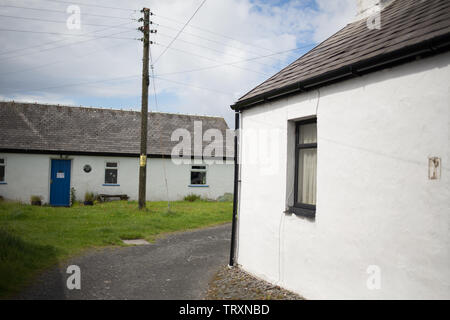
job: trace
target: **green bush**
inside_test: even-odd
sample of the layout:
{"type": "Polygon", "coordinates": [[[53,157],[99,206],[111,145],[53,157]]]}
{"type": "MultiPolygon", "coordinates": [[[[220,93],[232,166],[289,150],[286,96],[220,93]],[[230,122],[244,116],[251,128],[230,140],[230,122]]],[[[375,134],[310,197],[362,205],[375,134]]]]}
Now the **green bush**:
{"type": "Polygon", "coordinates": [[[70,191],[70,205],[72,206],[76,201],[76,190],[73,186],[70,191]]]}
{"type": "Polygon", "coordinates": [[[40,196],[32,195],[30,199],[31,202],[37,202],[41,201],[41,197],[40,196]]]}
{"type": "Polygon", "coordinates": [[[220,202],[231,202],[233,201],[233,197],[234,197],[232,193],[225,193],[225,194],[219,197],[218,197],[217,201],[220,202]]]}
{"type": "Polygon", "coordinates": [[[94,195],[94,193],[90,192],[86,192],[85,195],[84,199],[86,203],[87,202],[93,202],[95,198],[94,195]]]}
{"type": "Polygon", "coordinates": [[[30,197],[30,201],[32,205],[40,206],[42,205],[41,198],[40,196],[33,195],[30,197]]]}
{"type": "Polygon", "coordinates": [[[192,202],[199,201],[201,200],[201,196],[193,194],[190,194],[184,197],[184,201],[192,202]]]}

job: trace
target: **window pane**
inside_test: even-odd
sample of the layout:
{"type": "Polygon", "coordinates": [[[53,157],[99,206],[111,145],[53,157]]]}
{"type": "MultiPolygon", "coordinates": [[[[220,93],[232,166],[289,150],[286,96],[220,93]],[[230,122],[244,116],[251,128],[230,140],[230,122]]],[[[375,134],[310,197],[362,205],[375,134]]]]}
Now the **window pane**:
{"type": "Polygon", "coordinates": [[[310,124],[301,125],[300,127],[299,134],[299,144],[306,144],[317,143],[317,124],[315,123],[310,124]]]}
{"type": "Polygon", "coordinates": [[[4,164],[5,162],[6,161],[2,158],[0,158],[0,164],[4,164]]]}
{"type": "Polygon", "coordinates": [[[307,204],[312,205],[316,205],[316,192],[317,170],[317,149],[303,149],[299,151],[299,160],[298,166],[299,170],[298,175],[298,193],[297,198],[299,203],[307,204]]]}
{"type": "Polygon", "coordinates": [[[105,172],[105,183],[108,184],[117,184],[117,169],[106,169],[105,172]]]}
{"type": "Polygon", "coordinates": [[[5,180],[5,166],[0,166],[0,182],[4,182],[5,180]]]}
{"type": "Polygon", "coordinates": [[[117,166],[117,162],[107,162],[106,165],[106,167],[111,167],[116,168],[117,166]]]}
{"type": "Polygon", "coordinates": [[[205,185],[206,183],[206,172],[191,172],[191,184],[194,185],[205,185]]]}

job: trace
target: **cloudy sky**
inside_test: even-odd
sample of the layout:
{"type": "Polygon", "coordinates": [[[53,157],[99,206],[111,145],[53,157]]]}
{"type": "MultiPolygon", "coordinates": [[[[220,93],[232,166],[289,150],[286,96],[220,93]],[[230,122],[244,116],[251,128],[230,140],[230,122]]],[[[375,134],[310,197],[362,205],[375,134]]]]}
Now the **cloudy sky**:
{"type": "Polygon", "coordinates": [[[0,0],[0,34],[2,46],[0,50],[0,99],[139,110],[141,96],[142,42],[135,40],[143,36],[136,29],[141,24],[137,21],[141,16],[140,9],[146,5],[154,14],[151,19],[158,34],[150,36],[155,43],[151,47],[155,78],[150,87],[150,110],[155,111],[223,116],[233,128],[233,114],[229,106],[241,96],[351,21],[355,14],[356,0],[207,0],[170,48],[166,50],[167,46],[204,0],[162,0],[150,1],[130,0],[126,1],[114,0],[80,1],[60,0],[0,0]],[[75,4],[80,10],[80,28],[68,27],[67,20],[72,21],[68,8],[75,4]],[[154,98],[154,90],[157,95],[157,104],[154,98]]]}

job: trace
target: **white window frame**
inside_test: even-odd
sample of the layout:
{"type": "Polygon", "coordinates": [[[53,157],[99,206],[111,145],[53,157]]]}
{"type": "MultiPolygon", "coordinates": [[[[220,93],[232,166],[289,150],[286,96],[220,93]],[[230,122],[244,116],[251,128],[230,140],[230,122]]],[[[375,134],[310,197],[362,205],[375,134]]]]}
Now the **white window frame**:
{"type": "Polygon", "coordinates": [[[203,165],[191,165],[190,169],[189,180],[189,186],[194,187],[207,187],[208,185],[208,169],[207,165],[201,164],[203,165]],[[204,172],[205,174],[205,184],[193,184],[192,182],[192,178],[191,176],[192,172],[204,172]],[[199,168],[194,168],[196,167],[205,167],[201,169],[199,168]]]}
{"type": "Polygon", "coordinates": [[[119,174],[120,168],[119,170],[120,163],[119,161],[113,160],[106,160],[104,163],[104,169],[103,182],[103,186],[119,186],[119,174]],[[116,183],[107,183],[106,180],[106,170],[108,169],[116,169],[117,171],[117,179],[116,183]],[[116,163],[116,167],[108,167],[107,164],[110,163],[116,163]]]}

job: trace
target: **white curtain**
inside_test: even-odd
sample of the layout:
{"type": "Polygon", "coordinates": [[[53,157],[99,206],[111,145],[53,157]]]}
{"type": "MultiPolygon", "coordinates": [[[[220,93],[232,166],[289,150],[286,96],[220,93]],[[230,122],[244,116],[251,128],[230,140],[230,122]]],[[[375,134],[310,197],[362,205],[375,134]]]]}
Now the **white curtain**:
{"type": "Polygon", "coordinates": [[[305,144],[316,143],[317,141],[317,126],[316,122],[311,124],[301,125],[300,127],[299,136],[300,140],[299,143],[301,144],[305,144]]]}
{"type": "Polygon", "coordinates": [[[317,165],[317,149],[302,149],[299,154],[298,191],[298,200],[300,203],[314,205],[316,204],[317,165]]]}

